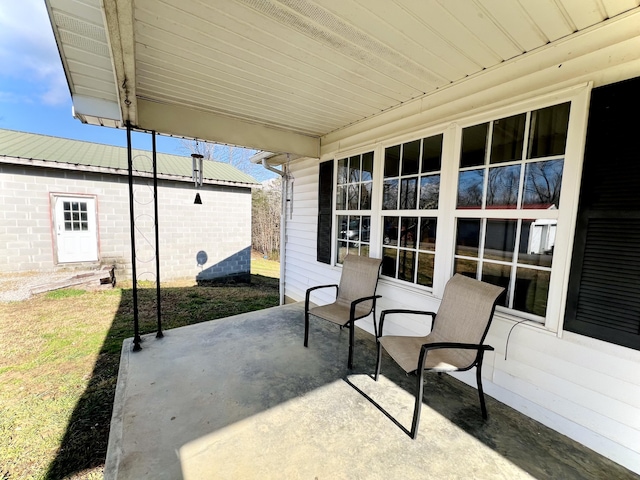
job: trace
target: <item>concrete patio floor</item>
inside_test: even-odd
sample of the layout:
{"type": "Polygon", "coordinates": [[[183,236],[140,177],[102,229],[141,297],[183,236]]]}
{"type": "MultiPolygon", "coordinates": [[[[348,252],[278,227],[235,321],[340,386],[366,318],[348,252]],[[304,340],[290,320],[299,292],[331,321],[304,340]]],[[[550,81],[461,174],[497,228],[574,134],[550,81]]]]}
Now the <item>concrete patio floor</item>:
{"type": "Polygon", "coordinates": [[[370,398],[405,427],[410,427],[413,406],[414,376],[407,376],[386,356],[383,360],[381,380],[374,382],[371,375],[375,367],[375,342],[372,336],[357,328],[354,371],[347,370],[348,331],[312,317],[309,348],[303,348],[303,307],[298,303],[167,331],[163,340],[151,335],[144,337],[142,352],[131,352],[131,339],[124,342],[105,470],[106,479],[356,479],[426,479],[465,478],[488,479],[636,479],[640,477],[605,458],[488,397],[489,420],[482,421],[476,390],[449,376],[428,375],[419,434],[415,441],[371,402],[370,398]]]}

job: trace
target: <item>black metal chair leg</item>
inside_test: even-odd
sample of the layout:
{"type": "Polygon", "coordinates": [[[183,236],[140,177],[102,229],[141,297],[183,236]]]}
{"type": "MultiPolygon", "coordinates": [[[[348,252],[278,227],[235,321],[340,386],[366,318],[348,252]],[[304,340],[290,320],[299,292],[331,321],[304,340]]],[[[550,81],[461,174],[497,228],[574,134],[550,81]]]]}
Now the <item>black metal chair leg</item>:
{"type": "Polygon", "coordinates": [[[424,369],[420,369],[420,371],[416,372],[417,380],[417,387],[415,403],[414,412],[412,423],[411,432],[411,438],[416,439],[418,431],[419,424],[422,405],[423,392],[424,374],[424,369]]]}
{"type": "Polygon", "coordinates": [[[307,311],[305,311],[305,327],[304,342],[304,346],[307,347],[308,347],[309,326],[309,312],[307,311]]]}
{"type": "Polygon", "coordinates": [[[481,367],[482,363],[480,362],[476,367],[476,375],[478,390],[482,414],[483,419],[487,420],[488,416],[487,414],[487,410],[485,402],[481,376],[481,367]]]}
{"type": "Polygon", "coordinates": [[[378,381],[381,365],[382,350],[382,346],[380,342],[378,340],[377,345],[377,358],[374,381],[378,381]]]}
{"type": "Polygon", "coordinates": [[[355,332],[354,321],[351,321],[349,327],[350,331],[349,332],[349,349],[348,364],[348,368],[351,369],[353,368],[353,356],[354,348],[355,332]]]}

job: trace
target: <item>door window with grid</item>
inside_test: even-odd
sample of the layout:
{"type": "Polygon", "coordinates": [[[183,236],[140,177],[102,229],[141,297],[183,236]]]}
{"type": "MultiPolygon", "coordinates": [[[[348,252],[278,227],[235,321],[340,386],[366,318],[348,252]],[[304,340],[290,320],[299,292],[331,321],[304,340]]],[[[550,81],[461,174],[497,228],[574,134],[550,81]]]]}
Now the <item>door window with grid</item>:
{"type": "Polygon", "coordinates": [[[85,231],[89,229],[88,222],[87,202],[78,202],[64,201],[63,204],[64,226],[65,231],[76,231],[83,230],[85,231]]]}

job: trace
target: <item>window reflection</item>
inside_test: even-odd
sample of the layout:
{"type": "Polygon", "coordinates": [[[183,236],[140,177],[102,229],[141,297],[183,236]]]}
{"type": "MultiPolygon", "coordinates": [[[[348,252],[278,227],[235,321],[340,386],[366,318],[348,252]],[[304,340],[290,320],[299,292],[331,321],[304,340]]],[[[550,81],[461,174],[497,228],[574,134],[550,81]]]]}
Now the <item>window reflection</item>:
{"type": "Polygon", "coordinates": [[[342,263],[344,256],[348,253],[364,255],[368,255],[369,249],[371,216],[349,215],[338,215],[337,234],[338,238],[337,245],[338,253],[337,255],[338,263],[342,263]]]}
{"type": "Polygon", "coordinates": [[[337,263],[342,264],[348,252],[347,246],[347,242],[342,241],[338,241],[337,244],[337,263]]]}
{"type": "Polygon", "coordinates": [[[537,270],[525,268],[518,268],[516,274],[516,279],[514,301],[514,308],[518,310],[544,317],[546,313],[547,302],[550,278],[550,270],[537,270]]]}
{"type": "Polygon", "coordinates": [[[487,188],[487,195],[486,204],[487,208],[516,208],[517,204],[520,176],[520,165],[512,165],[514,166],[494,167],[489,169],[487,188]]]}
{"type": "Polygon", "coordinates": [[[369,152],[362,155],[362,173],[361,180],[365,182],[367,181],[371,181],[373,177],[373,152],[369,152]]]}
{"type": "Polygon", "coordinates": [[[415,259],[415,252],[408,250],[400,250],[399,253],[398,274],[397,278],[404,281],[413,282],[414,275],[415,259]]]}
{"type": "Polygon", "coordinates": [[[370,216],[360,214],[362,210],[371,210],[372,194],[373,152],[369,152],[337,160],[336,210],[340,213],[336,218],[337,222],[335,233],[336,260],[338,264],[342,264],[347,254],[368,256],[369,252],[370,232],[370,216]]]}
{"type": "Polygon", "coordinates": [[[397,209],[398,201],[398,182],[397,178],[392,180],[385,180],[383,186],[383,204],[382,208],[386,210],[393,210],[397,209]]]}
{"type": "Polygon", "coordinates": [[[538,158],[564,154],[568,129],[568,124],[570,108],[570,102],[553,106],[533,111],[531,115],[531,137],[529,141],[529,153],[528,158],[538,158]]]}
{"type": "Polygon", "coordinates": [[[397,254],[398,250],[394,248],[388,248],[384,247],[383,250],[383,259],[381,273],[382,275],[390,277],[395,278],[396,274],[397,254]]]}
{"type": "Polygon", "coordinates": [[[338,165],[337,180],[338,184],[342,184],[347,183],[348,173],[347,167],[347,163],[348,159],[346,157],[345,159],[341,159],[337,161],[338,165]]]}
{"type": "Polygon", "coordinates": [[[415,216],[410,217],[384,217],[383,250],[384,259],[382,274],[397,279],[432,287],[436,228],[436,218],[422,218],[415,216]]]}
{"type": "Polygon", "coordinates": [[[341,185],[337,187],[336,192],[336,209],[339,210],[344,210],[346,207],[346,203],[347,193],[346,186],[341,185]]]}
{"type": "Polygon", "coordinates": [[[419,166],[420,144],[420,140],[417,140],[403,144],[402,163],[402,175],[409,175],[418,173],[419,166]]]}
{"type": "MultiPolygon", "coordinates": [[[[541,317],[545,316],[556,234],[559,205],[571,103],[568,102],[468,127],[462,130],[457,206],[461,214],[463,209],[493,209],[477,219],[458,219],[456,232],[455,271],[472,277],[479,270],[478,278],[508,288],[499,301],[501,305],[541,317]]],[[[479,216],[477,212],[469,212],[467,216],[479,216]]],[[[422,183],[419,201],[422,202],[422,183]]]]}
{"type": "Polygon", "coordinates": [[[560,195],[564,161],[560,159],[558,160],[553,160],[529,163],[525,168],[525,173],[523,203],[523,208],[533,208],[546,209],[552,207],[558,208],[560,195]]]}
{"type": "Polygon", "coordinates": [[[398,217],[384,217],[384,221],[383,242],[384,245],[398,245],[398,217]]]}
{"type": "Polygon", "coordinates": [[[347,191],[348,191],[347,205],[347,209],[352,210],[358,210],[359,200],[359,184],[353,185],[348,185],[347,191]]]}
{"type": "Polygon", "coordinates": [[[417,236],[417,231],[418,221],[417,217],[404,217],[401,222],[400,241],[400,246],[408,248],[416,248],[417,236]]]}
{"type": "Polygon", "coordinates": [[[551,268],[555,241],[557,221],[552,219],[541,219],[537,220],[522,220],[519,249],[518,262],[521,263],[547,267],[551,268]]]}
{"type": "Polygon", "coordinates": [[[493,128],[490,163],[492,164],[522,159],[522,153],[524,142],[524,131],[526,119],[526,113],[493,121],[493,128]]]}
{"type": "Polygon", "coordinates": [[[485,169],[479,169],[477,170],[473,170],[460,172],[458,186],[458,197],[457,204],[458,208],[481,208],[482,204],[483,194],[484,175],[485,169]]]}
{"type": "Polygon", "coordinates": [[[417,278],[417,283],[424,286],[433,287],[434,254],[424,253],[418,253],[417,278]]]}
{"type": "Polygon", "coordinates": [[[418,242],[419,242],[418,247],[421,250],[431,250],[435,251],[436,229],[436,219],[422,218],[420,221],[420,232],[418,242]]]}
{"type": "Polygon", "coordinates": [[[517,220],[487,219],[484,252],[484,258],[488,259],[508,261],[512,261],[515,245],[517,220]]]}
{"type": "Polygon", "coordinates": [[[370,210],[371,208],[372,183],[371,182],[361,184],[360,207],[361,210],[370,210]]]}
{"type": "Polygon", "coordinates": [[[457,223],[456,240],[456,254],[473,257],[478,257],[481,219],[458,219],[457,223]]]}
{"type": "Polygon", "coordinates": [[[369,216],[363,216],[362,218],[361,225],[360,240],[363,242],[369,242],[370,240],[370,233],[371,217],[369,216]]]}
{"type": "Polygon", "coordinates": [[[408,179],[403,179],[401,182],[400,209],[416,209],[417,185],[417,178],[410,178],[408,179]]]}
{"type": "Polygon", "coordinates": [[[510,276],[512,267],[509,265],[504,265],[488,262],[484,262],[482,266],[482,271],[481,280],[505,288],[505,290],[498,299],[498,305],[504,306],[508,306],[508,300],[507,293],[509,289],[510,276]]]}
{"type": "Polygon", "coordinates": [[[466,259],[456,258],[454,264],[454,273],[458,273],[465,276],[476,279],[477,277],[478,262],[474,260],[466,259]]]}
{"type": "Polygon", "coordinates": [[[360,181],[360,156],[355,156],[350,158],[349,163],[349,181],[353,183],[360,181]]]}
{"type": "Polygon", "coordinates": [[[423,147],[421,173],[423,173],[439,171],[441,167],[442,145],[443,139],[443,135],[441,134],[423,139],[423,147]]]}
{"type": "Polygon", "coordinates": [[[486,146],[489,123],[485,123],[473,126],[462,129],[462,141],[460,167],[462,168],[483,165],[485,158],[486,146]]]}
{"type": "Polygon", "coordinates": [[[385,151],[384,176],[386,178],[391,177],[395,177],[399,175],[400,149],[400,144],[395,146],[386,148],[385,151]]]}
{"type": "Polygon", "coordinates": [[[420,181],[419,206],[420,209],[437,209],[438,205],[440,181],[440,175],[432,175],[430,176],[422,177],[420,181]]]}

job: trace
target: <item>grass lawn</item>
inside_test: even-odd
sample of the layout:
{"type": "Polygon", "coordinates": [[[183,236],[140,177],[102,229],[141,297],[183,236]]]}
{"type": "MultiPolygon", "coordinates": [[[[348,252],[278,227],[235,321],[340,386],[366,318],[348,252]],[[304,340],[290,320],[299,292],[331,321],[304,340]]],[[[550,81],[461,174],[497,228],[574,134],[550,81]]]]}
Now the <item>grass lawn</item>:
{"type": "MultiPolygon", "coordinates": [[[[26,301],[0,304],[0,451],[0,480],[31,479],[97,479],[102,477],[122,341],[133,336],[133,319],[132,289],[121,281],[116,289],[93,291],[66,289],[43,294],[26,301]]],[[[270,307],[278,304],[278,263],[255,257],[252,262],[252,284],[246,285],[211,287],[197,287],[193,281],[163,282],[161,294],[163,326],[164,330],[270,307]]],[[[139,289],[139,313],[141,334],[154,332],[156,323],[155,287],[139,289]]]]}

